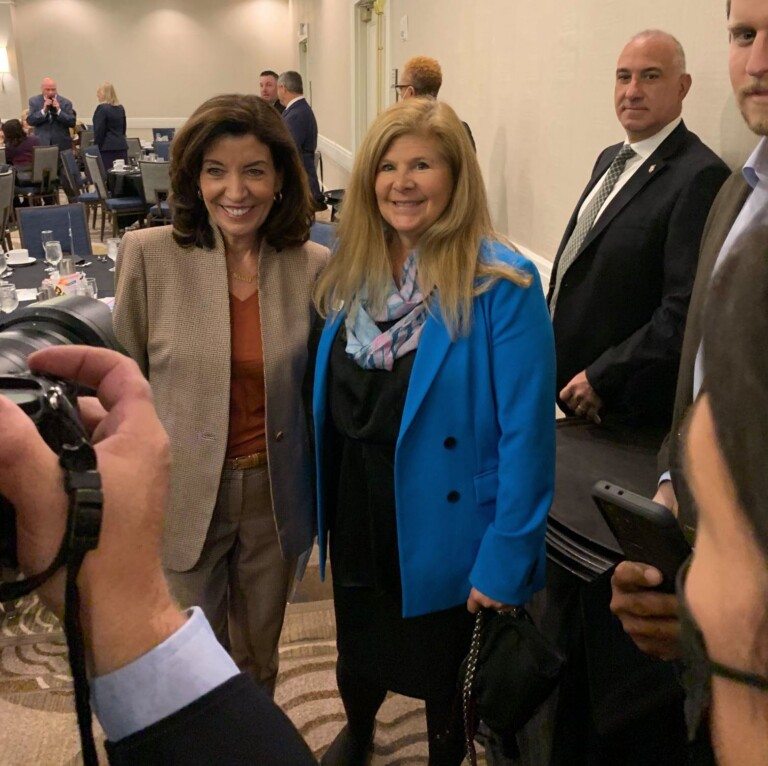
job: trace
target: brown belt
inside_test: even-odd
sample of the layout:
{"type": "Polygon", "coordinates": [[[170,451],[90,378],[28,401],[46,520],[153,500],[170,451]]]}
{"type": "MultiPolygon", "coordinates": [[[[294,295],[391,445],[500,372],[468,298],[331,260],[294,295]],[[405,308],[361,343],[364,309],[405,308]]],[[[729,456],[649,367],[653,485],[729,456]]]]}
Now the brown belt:
{"type": "Polygon", "coordinates": [[[264,451],[245,456],[225,460],[224,467],[230,470],[242,470],[261,466],[267,464],[267,453],[264,451]]]}

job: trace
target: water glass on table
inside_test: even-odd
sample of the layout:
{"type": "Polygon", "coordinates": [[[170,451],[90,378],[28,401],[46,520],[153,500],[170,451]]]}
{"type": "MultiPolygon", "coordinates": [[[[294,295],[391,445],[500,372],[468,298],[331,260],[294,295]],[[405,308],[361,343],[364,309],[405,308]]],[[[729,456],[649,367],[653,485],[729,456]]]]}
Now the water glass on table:
{"type": "MultiPolygon", "coordinates": [[[[115,262],[117,261],[118,253],[119,249],[120,239],[118,238],[108,238],[107,241],[107,254],[108,258],[115,262]]],[[[115,272],[115,267],[108,270],[111,272],[115,272]]]]}
{"type": "Polygon", "coordinates": [[[46,242],[44,246],[45,252],[45,260],[49,263],[51,268],[45,270],[49,273],[55,271],[55,267],[61,262],[63,255],[61,244],[59,241],[51,240],[46,242]]]}
{"type": "Polygon", "coordinates": [[[11,284],[4,285],[0,285],[0,311],[6,314],[13,312],[19,306],[19,301],[17,291],[15,285],[11,284]]]}
{"type": "Polygon", "coordinates": [[[41,233],[41,240],[43,249],[45,249],[46,243],[54,240],[54,234],[52,230],[42,230],[41,233]]]}
{"type": "Polygon", "coordinates": [[[91,277],[83,279],[77,287],[77,295],[88,296],[86,297],[97,298],[98,296],[98,289],[96,279],[91,277]]]}
{"type": "Polygon", "coordinates": [[[6,271],[7,265],[7,254],[0,248],[0,276],[6,271]]]}

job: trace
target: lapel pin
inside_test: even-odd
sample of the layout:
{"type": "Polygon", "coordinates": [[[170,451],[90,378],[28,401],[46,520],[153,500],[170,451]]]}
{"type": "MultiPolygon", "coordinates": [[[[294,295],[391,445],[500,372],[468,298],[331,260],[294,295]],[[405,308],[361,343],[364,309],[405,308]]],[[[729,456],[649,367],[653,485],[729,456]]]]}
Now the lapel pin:
{"type": "Polygon", "coordinates": [[[655,170],[656,166],[655,164],[649,167],[648,172],[649,174],[653,172],[655,170]]]}

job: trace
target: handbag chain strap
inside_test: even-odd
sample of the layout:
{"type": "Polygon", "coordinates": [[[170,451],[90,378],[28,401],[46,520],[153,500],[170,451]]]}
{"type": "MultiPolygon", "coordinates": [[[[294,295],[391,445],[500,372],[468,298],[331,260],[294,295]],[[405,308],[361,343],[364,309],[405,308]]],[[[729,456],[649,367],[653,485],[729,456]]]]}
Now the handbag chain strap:
{"type": "Polygon", "coordinates": [[[472,697],[473,687],[478,664],[482,630],[484,619],[484,612],[481,608],[476,615],[471,644],[468,656],[462,692],[462,702],[465,736],[466,758],[470,766],[477,766],[477,757],[474,742],[474,737],[476,728],[475,721],[475,707],[472,697]]]}

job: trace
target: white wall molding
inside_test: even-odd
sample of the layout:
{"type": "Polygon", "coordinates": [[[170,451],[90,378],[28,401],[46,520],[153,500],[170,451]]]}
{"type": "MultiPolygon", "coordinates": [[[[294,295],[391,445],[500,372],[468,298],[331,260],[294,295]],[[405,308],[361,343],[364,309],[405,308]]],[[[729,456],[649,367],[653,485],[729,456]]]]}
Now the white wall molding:
{"type": "Polygon", "coordinates": [[[322,135],[318,135],[318,140],[317,145],[323,157],[323,162],[331,161],[348,172],[352,172],[353,156],[351,151],[334,142],[322,135]]]}

